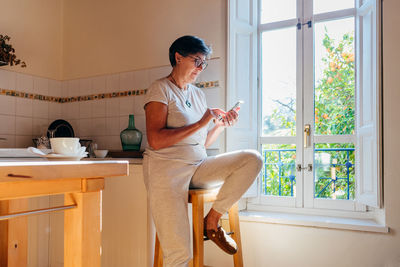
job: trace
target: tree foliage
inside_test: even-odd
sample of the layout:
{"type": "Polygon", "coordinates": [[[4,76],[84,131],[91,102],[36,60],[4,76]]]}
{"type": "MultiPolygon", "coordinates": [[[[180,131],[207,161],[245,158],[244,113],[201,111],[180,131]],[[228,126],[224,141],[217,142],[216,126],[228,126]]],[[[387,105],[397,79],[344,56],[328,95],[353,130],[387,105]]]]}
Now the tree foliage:
{"type": "Polygon", "coordinates": [[[325,65],[323,72],[323,76],[321,80],[317,82],[315,89],[315,134],[326,135],[333,135],[354,134],[355,120],[354,111],[355,73],[354,64],[353,33],[344,34],[342,39],[336,46],[333,39],[325,31],[325,36],[323,40],[323,45],[326,50],[326,55],[322,59],[325,65]]]}

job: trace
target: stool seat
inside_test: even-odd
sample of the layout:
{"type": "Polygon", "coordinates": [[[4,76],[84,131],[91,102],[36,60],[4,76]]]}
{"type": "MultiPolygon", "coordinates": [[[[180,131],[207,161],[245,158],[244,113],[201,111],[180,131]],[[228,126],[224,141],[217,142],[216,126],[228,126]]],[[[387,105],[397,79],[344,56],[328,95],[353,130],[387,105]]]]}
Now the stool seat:
{"type": "MultiPolygon", "coordinates": [[[[190,189],[188,195],[188,202],[192,204],[193,237],[193,258],[191,267],[204,267],[204,240],[203,236],[204,222],[204,203],[215,201],[220,188],[212,188],[210,189],[190,189]]],[[[232,237],[235,241],[237,245],[237,253],[233,254],[234,267],[243,267],[243,262],[241,242],[238,209],[238,204],[236,203],[228,210],[230,231],[232,232],[232,237]]],[[[163,262],[162,249],[159,242],[157,234],[156,235],[154,261],[154,267],[163,267],[163,262]]]]}

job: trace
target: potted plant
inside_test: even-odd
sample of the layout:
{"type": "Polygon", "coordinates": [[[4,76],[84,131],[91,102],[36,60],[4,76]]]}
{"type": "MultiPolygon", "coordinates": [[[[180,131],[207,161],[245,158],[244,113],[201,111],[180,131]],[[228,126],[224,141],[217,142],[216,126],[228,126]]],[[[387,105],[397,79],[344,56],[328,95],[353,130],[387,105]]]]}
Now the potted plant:
{"type": "Polygon", "coordinates": [[[26,67],[26,66],[25,62],[20,60],[21,59],[17,59],[17,57],[15,54],[15,50],[9,42],[10,38],[9,36],[5,35],[4,36],[0,34],[0,66],[11,65],[9,66],[17,65],[21,64],[21,67],[26,67]]]}

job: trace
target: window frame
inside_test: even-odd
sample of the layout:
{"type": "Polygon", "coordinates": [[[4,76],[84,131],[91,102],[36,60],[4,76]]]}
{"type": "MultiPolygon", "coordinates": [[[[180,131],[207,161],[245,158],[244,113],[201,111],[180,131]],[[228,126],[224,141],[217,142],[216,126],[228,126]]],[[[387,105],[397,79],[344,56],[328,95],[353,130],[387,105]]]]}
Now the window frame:
{"type": "MultiPolygon", "coordinates": [[[[305,44],[304,57],[309,59],[304,61],[304,69],[303,71],[305,76],[304,80],[304,106],[309,106],[314,108],[314,97],[312,99],[310,95],[314,96],[314,88],[315,83],[314,78],[314,39],[315,35],[314,33],[315,25],[318,23],[330,21],[336,21],[348,18],[354,18],[354,33],[356,36],[356,7],[329,12],[316,14],[317,15],[312,14],[313,10],[313,0],[304,0],[304,4],[307,8],[304,8],[304,17],[308,18],[312,17],[312,28],[307,28],[303,31],[305,36],[304,41],[305,44]]],[[[351,200],[327,199],[314,197],[314,191],[315,187],[314,182],[314,173],[304,172],[305,178],[305,183],[304,187],[307,192],[304,197],[304,207],[306,208],[329,209],[355,211],[365,211],[367,206],[358,203],[355,199],[351,200]]],[[[356,151],[358,149],[357,145],[356,134],[352,135],[328,135],[324,136],[318,135],[314,135],[314,128],[311,132],[311,144],[324,143],[351,143],[355,144],[356,151]]],[[[311,113],[308,109],[308,113],[305,114],[305,120],[304,124],[310,124],[313,129],[314,123],[314,112],[311,113]]],[[[306,154],[305,158],[305,162],[312,162],[314,167],[314,152],[306,154]]],[[[358,49],[356,42],[354,41],[355,51],[358,49]]],[[[357,67],[355,66],[355,72],[357,67]]],[[[356,39],[354,35],[354,40],[356,39]]],[[[356,87],[354,89],[356,92],[356,87]]],[[[356,95],[355,98],[356,103],[356,95]]]]}
{"type": "MultiPolygon", "coordinates": [[[[259,180],[257,188],[258,192],[257,197],[251,197],[247,198],[247,209],[254,210],[274,210],[277,208],[282,209],[288,212],[299,212],[323,214],[333,216],[340,214],[340,216],[348,217],[350,214],[362,217],[366,210],[369,214],[373,213],[380,214],[379,210],[359,203],[354,200],[346,200],[316,199],[316,205],[304,207],[304,202],[290,200],[286,197],[272,196],[266,196],[261,194],[261,184],[259,180]]],[[[299,16],[299,12],[303,12],[303,6],[297,9],[297,18],[283,21],[278,23],[274,22],[260,25],[260,11],[261,0],[258,0],[257,19],[257,31],[258,39],[257,44],[258,54],[257,58],[261,58],[261,37],[262,32],[273,27],[287,27],[295,22],[299,16]]],[[[336,11],[317,14],[313,16],[313,27],[316,22],[349,17],[354,17],[356,20],[357,6],[357,2],[355,8],[345,9],[336,11]]],[[[261,120],[261,113],[260,109],[261,105],[261,62],[259,59],[257,63],[258,81],[258,87],[257,94],[258,100],[257,118],[259,124],[261,120]]],[[[265,142],[265,138],[260,136],[260,124],[257,132],[258,146],[261,151],[261,145],[265,142]]],[[[315,136],[315,143],[323,141],[327,141],[331,138],[323,136],[315,136]]],[[[352,140],[353,142],[356,137],[352,135],[339,137],[345,142],[352,140]]],[[[303,123],[297,123],[296,128],[297,133],[301,132],[303,123]]],[[[305,4],[312,4],[312,0],[304,0],[305,4]]],[[[379,116],[377,124],[381,125],[381,120],[379,116]]],[[[302,195],[304,190],[297,190],[297,195],[300,191],[302,195]]],[[[302,3],[302,0],[297,0],[297,3],[302,3]]],[[[303,178],[301,178],[301,187],[303,184],[303,178]]],[[[299,185],[297,176],[296,186],[299,185]]],[[[275,141],[279,143],[279,137],[275,141]]],[[[379,31],[377,36],[381,36],[379,31]]],[[[312,65],[314,60],[310,60],[312,65]]],[[[357,50],[358,44],[355,44],[357,50]]],[[[312,35],[311,41],[314,40],[312,35]]],[[[381,30],[377,27],[377,31],[381,30]]],[[[299,196],[303,199],[303,195],[299,196]]],[[[313,35],[313,29],[311,34],[313,35]]],[[[302,86],[304,86],[302,81],[302,86]]]]}

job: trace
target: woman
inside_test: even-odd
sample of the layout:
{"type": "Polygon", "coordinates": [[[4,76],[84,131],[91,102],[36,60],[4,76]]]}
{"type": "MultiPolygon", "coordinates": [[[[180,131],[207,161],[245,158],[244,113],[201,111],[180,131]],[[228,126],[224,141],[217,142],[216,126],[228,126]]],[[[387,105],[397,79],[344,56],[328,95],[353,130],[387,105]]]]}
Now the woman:
{"type": "Polygon", "coordinates": [[[233,204],[237,202],[252,183],[260,171],[262,164],[261,155],[256,151],[248,150],[232,152],[210,157],[206,156],[206,148],[213,143],[224,128],[233,126],[238,118],[238,113],[233,110],[226,112],[220,109],[207,107],[205,96],[203,92],[192,84],[200,73],[207,65],[206,58],[211,52],[202,39],[192,36],[183,36],[174,41],[169,50],[170,62],[173,68],[171,73],[166,77],[155,81],[148,90],[145,100],[145,108],[148,145],[144,154],[144,177],[152,214],[164,256],[165,266],[187,266],[191,256],[190,228],[187,208],[188,204],[188,188],[207,188],[221,186],[218,196],[210,211],[204,219],[205,234],[227,253],[234,254],[236,250],[236,244],[218,224],[220,218],[233,204]]]}

